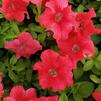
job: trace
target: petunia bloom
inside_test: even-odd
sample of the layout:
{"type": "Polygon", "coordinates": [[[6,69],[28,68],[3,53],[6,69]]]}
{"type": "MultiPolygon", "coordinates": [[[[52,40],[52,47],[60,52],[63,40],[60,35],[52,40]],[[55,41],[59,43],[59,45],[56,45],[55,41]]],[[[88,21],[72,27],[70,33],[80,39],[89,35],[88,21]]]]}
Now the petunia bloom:
{"type": "Polygon", "coordinates": [[[0,73],[0,97],[2,97],[4,91],[3,90],[2,79],[2,75],[0,73]]]}
{"type": "Polygon", "coordinates": [[[101,101],[101,92],[94,92],[92,95],[92,96],[95,100],[96,101],[101,101]]]}
{"type": "Polygon", "coordinates": [[[93,43],[90,38],[91,37],[85,37],[80,34],[82,33],[76,32],[71,32],[67,40],[63,40],[57,41],[57,44],[60,50],[62,55],[67,55],[71,58],[75,65],[79,60],[81,60],[85,58],[90,58],[94,53],[95,52],[93,43]]]}
{"type": "Polygon", "coordinates": [[[36,93],[34,88],[31,88],[25,91],[23,87],[21,86],[16,86],[12,88],[10,94],[10,96],[8,97],[6,97],[2,100],[5,101],[34,101],[35,100],[36,101],[37,97],[36,98],[36,93]]]}
{"type": "Polygon", "coordinates": [[[38,6],[42,4],[44,4],[48,1],[50,0],[30,0],[32,3],[38,6]]]}
{"type": "Polygon", "coordinates": [[[88,11],[90,12],[81,12],[77,14],[76,19],[78,21],[79,25],[79,29],[81,30],[82,34],[84,34],[86,36],[96,34],[101,33],[101,29],[99,29],[95,27],[93,22],[91,18],[97,17],[96,16],[96,14],[93,8],[92,8],[88,11]]]}
{"type": "Polygon", "coordinates": [[[41,97],[36,101],[58,101],[58,96],[53,96],[51,97],[41,97]]]}
{"type": "Polygon", "coordinates": [[[42,47],[39,42],[40,41],[34,40],[33,41],[32,35],[31,37],[30,33],[26,32],[23,32],[19,34],[18,39],[15,39],[9,42],[5,43],[5,47],[6,49],[10,49],[14,52],[16,53],[16,57],[19,58],[22,56],[26,58],[29,58],[30,55],[33,54],[39,50],[43,49],[42,48],[42,47]]]}
{"type": "Polygon", "coordinates": [[[44,5],[50,0],[42,0],[42,4],[44,5]]]}
{"type": "Polygon", "coordinates": [[[64,90],[66,86],[71,87],[73,83],[72,74],[72,70],[71,72],[72,67],[72,63],[70,59],[69,58],[69,57],[60,56],[59,54],[49,49],[50,50],[46,50],[42,52],[41,57],[41,62],[37,62],[33,67],[33,70],[38,70],[38,76],[39,82],[41,86],[43,89],[48,88],[52,88],[52,89],[54,92],[60,90],[64,90]]]}
{"type": "Polygon", "coordinates": [[[2,8],[0,10],[4,15],[7,20],[15,20],[19,22],[22,22],[24,19],[25,14],[27,14],[27,17],[30,17],[28,16],[27,7],[29,3],[29,0],[2,0],[2,8]]]}
{"type": "Polygon", "coordinates": [[[42,2],[42,0],[31,0],[32,3],[37,5],[37,6],[41,4],[42,2]]]}
{"type": "Polygon", "coordinates": [[[71,6],[68,6],[68,4],[67,0],[48,0],[50,1],[46,3],[46,8],[44,12],[39,16],[39,23],[45,27],[48,29],[46,30],[50,30],[54,32],[54,33],[53,37],[57,40],[63,39],[67,39],[68,37],[68,33],[71,32],[71,31],[73,28],[78,26],[78,22],[77,24],[75,17],[76,19],[76,13],[75,13],[71,10],[71,6]]]}
{"type": "Polygon", "coordinates": [[[37,5],[41,4],[42,0],[31,0],[32,3],[37,5]]]}

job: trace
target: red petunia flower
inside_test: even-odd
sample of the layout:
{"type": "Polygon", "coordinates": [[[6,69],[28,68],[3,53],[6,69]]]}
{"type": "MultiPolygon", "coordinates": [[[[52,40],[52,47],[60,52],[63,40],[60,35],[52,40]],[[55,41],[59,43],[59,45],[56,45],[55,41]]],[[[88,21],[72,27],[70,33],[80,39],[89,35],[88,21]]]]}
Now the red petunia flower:
{"type": "Polygon", "coordinates": [[[76,18],[79,23],[79,29],[81,30],[82,34],[84,34],[86,36],[90,35],[95,34],[101,33],[101,29],[98,29],[95,27],[91,18],[97,17],[96,16],[96,14],[93,8],[92,8],[88,11],[90,12],[81,12],[77,14],[77,18],[76,18]]]}
{"type": "Polygon", "coordinates": [[[18,22],[22,22],[24,19],[24,14],[27,14],[27,17],[30,17],[28,16],[27,7],[29,3],[29,0],[2,0],[2,6],[1,11],[4,15],[7,20],[17,20],[18,22]]]}
{"type": "Polygon", "coordinates": [[[2,79],[2,74],[0,74],[0,97],[2,97],[4,91],[3,90],[2,79]]]}
{"type": "Polygon", "coordinates": [[[40,5],[42,2],[42,0],[31,0],[32,3],[38,5],[40,5]]]}
{"type": "Polygon", "coordinates": [[[73,60],[74,64],[78,63],[77,62],[77,61],[82,60],[82,59],[91,57],[94,53],[95,51],[94,52],[94,47],[93,43],[90,38],[91,37],[87,37],[81,36],[81,33],[77,32],[71,32],[67,40],[63,40],[57,41],[58,46],[61,51],[61,54],[65,55],[69,55],[72,60],[73,60]]]}
{"type": "Polygon", "coordinates": [[[45,5],[47,1],[48,2],[50,0],[42,0],[42,4],[45,5]]]}
{"type": "Polygon", "coordinates": [[[67,85],[68,87],[72,86],[73,82],[72,75],[72,70],[71,72],[72,67],[71,67],[72,65],[71,60],[67,57],[60,56],[59,54],[51,50],[45,50],[43,53],[42,51],[41,58],[42,61],[37,63],[33,66],[33,70],[38,70],[39,75],[38,73],[39,82],[41,86],[43,89],[48,88],[52,88],[52,89],[54,92],[60,90],[64,90],[67,85]]]}
{"type": "Polygon", "coordinates": [[[97,101],[101,101],[101,92],[94,92],[92,95],[95,100],[97,101]]]}
{"type": "Polygon", "coordinates": [[[40,24],[45,26],[47,29],[48,30],[50,30],[54,32],[54,36],[53,37],[58,40],[63,39],[67,39],[68,37],[68,33],[72,30],[75,25],[75,27],[79,24],[77,23],[75,17],[76,19],[76,13],[75,13],[71,10],[71,6],[68,6],[68,4],[67,0],[50,0],[50,1],[46,3],[46,8],[44,12],[39,16],[39,22],[40,24]]]}
{"type": "Polygon", "coordinates": [[[24,58],[29,58],[30,55],[33,54],[39,50],[43,49],[42,48],[42,47],[38,41],[37,40],[33,40],[30,34],[31,33],[26,32],[22,32],[22,34],[21,32],[18,38],[19,39],[15,39],[11,41],[6,43],[5,46],[6,49],[10,49],[16,53],[16,57],[19,58],[22,56],[26,57],[24,58]]]}
{"type": "Polygon", "coordinates": [[[36,101],[58,101],[58,96],[53,96],[51,97],[41,97],[36,101]]]}
{"type": "Polygon", "coordinates": [[[31,0],[32,3],[38,5],[36,6],[43,4],[43,5],[48,1],[50,0],[31,0]]]}
{"type": "Polygon", "coordinates": [[[11,89],[10,96],[9,97],[5,97],[3,101],[33,101],[37,99],[35,89],[33,88],[31,88],[25,91],[23,87],[21,86],[16,86],[11,89]]]}

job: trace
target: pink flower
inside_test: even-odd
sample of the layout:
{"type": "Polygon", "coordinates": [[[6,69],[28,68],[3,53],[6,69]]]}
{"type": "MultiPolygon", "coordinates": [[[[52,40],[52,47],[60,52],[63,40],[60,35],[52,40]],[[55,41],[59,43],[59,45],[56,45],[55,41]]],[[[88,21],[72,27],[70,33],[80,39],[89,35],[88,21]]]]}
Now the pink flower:
{"type": "Polygon", "coordinates": [[[31,0],[32,3],[38,5],[40,5],[42,2],[42,0],[31,0]]]}
{"type": "Polygon", "coordinates": [[[2,79],[2,74],[0,74],[0,97],[2,97],[4,91],[3,90],[2,79]]]}
{"type": "Polygon", "coordinates": [[[50,0],[42,0],[42,4],[44,5],[50,0]]]}
{"type": "Polygon", "coordinates": [[[94,92],[92,95],[95,100],[97,101],[101,101],[101,92],[94,92]]]}
{"type": "Polygon", "coordinates": [[[44,50],[46,51],[42,52],[41,57],[41,62],[36,63],[33,67],[33,70],[38,70],[38,76],[39,82],[41,86],[43,89],[48,88],[52,88],[52,89],[54,92],[60,90],[64,90],[67,85],[68,87],[72,86],[73,82],[72,75],[72,70],[71,72],[72,67],[71,67],[72,65],[71,60],[67,57],[60,56],[59,54],[49,49],[50,50],[44,50]]]}
{"type": "Polygon", "coordinates": [[[29,0],[2,0],[2,6],[1,11],[4,15],[7,20],[17,20],[18,22],[22,22],[24,19],[24,14],[27,14],[28,17],[27,7],[29,3],[29,0]]]}
{"type": "Polygon", "coordinates": [[[23,86],[16,86],[12,88],[10,94],[10,96],[6,97],[3,98],[3,101],[58,101],[58,96],[54,96],[50,97],[51,96],[47,97],[43,97],[37,98],[36,93],[34,88],[31,88],[27,90],[24,90],[23,86]]]}
{"type": "Polygon", "coordinates": [[[6,43],[5,46],[6,49],[10,49],[16,53],[16,57],[19,58],[22,56],[26,57],[24,58],[29,58],[30,55],[33,54],[39,50],[43,49],[42,48],[42,47],[38,41],[37,40],[33,40],[30,34],[31,33],[26,32],[22,32],[21,34],[20,32],[18,39],[15,39],[11,41],[6,43]]]}
{"type": "Polygon", "coordinates": [[[83,34],[87,36],[89,35],[101,33],[101,29],[99,29],[95,28],[95,27],[91,18],[97,17],[96,16],[96,14],[93,8],[92,8],[88,11],[90,12],[81,12],[77,14],[77,20],[79,23],[79,27],[83,34]]]}
{"type": "Polygon", "coordinates": [[[33,88],[31,88],[25,91],[23,87],[21,86],[16,86],[11,89],[10,96],[9,97],[5,97],[3,101],[33,101],[37,99],[35,89],[33,88]]]}
{"type": "Polygon", "coordinates": [[[32,3],[38,5],[36,6],[43,4],[44,4],[48,1],[50,0],[31,0],[32,3]]]}
{"type": "Polygon", "coordinates": [[[45,11],[40,15],[42,16],[39,16],[39,22],[40,24],[45,26],[47,29],[48,30],[50,30],[54,32],[54,36],[53,37],[58,40],[63,39],[67,39],[68,37],[68,33],[72,30],[75,25],[75,27],[79,24],[77,23],[75,17],[76,19],[76,13],[75,13],[71,10],[71,6],[68,6],[68,4],[67,0],[50,0],[50,1],[46,3],[46,7],[45,11]]]}
{"type": "Polygon", "coordinates": [[[81,37],[81,33],[77,32],[71,32],[69,35],[68,39],[67,40],[63,40],[57,41],[58,46],[61,51],[61,54],[65,55],[69,55],[69,56],[73,61],[75,65],[77,62],[77,61],[82,60],[82,59],[91,57],[94,53],[95,51],[94,52],[94,47],[93,43],[90,38],[91,37],[85,37],[82,35],[81,37]]]}
{"type": "Polygon", "coordinates": [[[36,101],[58,101],[58,96],[53,96],[51,97],[41,97],[36,101]]]}

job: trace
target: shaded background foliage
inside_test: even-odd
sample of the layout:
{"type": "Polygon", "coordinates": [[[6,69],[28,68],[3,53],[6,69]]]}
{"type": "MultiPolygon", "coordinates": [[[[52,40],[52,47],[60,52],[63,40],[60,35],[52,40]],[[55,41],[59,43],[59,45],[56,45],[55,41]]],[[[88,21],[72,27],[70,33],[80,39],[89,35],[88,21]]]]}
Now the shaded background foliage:
{"type": "MultiPolygon", "coordinates": [[[[31,33],[34,39],[35,39],[39,40],[43,47],[43,50],[50,48],[56,51],[58,51],[58,48],[55,41],[50,33],[53,33],[47,31],[38,24],[37,19],[38,15],[36,6],[31,4],[28,7],[28,11],[30,15],[30,19],[29,20],[25,18],[24,22],[20,23],[19,23],[15,21],[9,21],[5,20],[4,16],[0,13],[0,71],[3,72],[3,83],[5,91],[5,92],[4,96],[9,94],[9,92],[13,85],[23,85],[26,89],[30,87],[33,87],[37,89],[38,96],[40,96],[45,95],[45,96],[49,95],[53,95],[58,94],[59,96],[59,101],[93,101],[92,97],[91,96],[92,92],[96,91],[100,91],[101,93],[101,35],[96,35],[92,36],[92,39],[95,45],[96,54],[90,59],[86,59],[79,62],[77,66],[78,67],[77,69],[73,71],[74,77],[74,84],[72,88],[70,89],[66,88],[64,91],[60,91],[56,93],[54,93],[49,89],[43,90],[39,85],[36,71],[32,71],[32,67],[35,62],[39,60],[39,58],[41,51],[40,51],[33,55],[31,55],[30,59],[26,59],[22,57],[18,60],[16,58],[14,54],[14,53],[9,50],[6,50],[2,47],[4,47],[4,43],[7,41],[17,38],[19,32],[27,31],[31,33]]],[[[72,9],[77,12],[86,11],[88,11],[92,6],[95,10],[97,15],[97,17],[93,19],[94,23],[96,27],[101,28],[101,0],[69,0],[69,2],[73,7],[72,9]]],[[[1,5],[1,0],[0,1],[0,7],[1,5]]]]}

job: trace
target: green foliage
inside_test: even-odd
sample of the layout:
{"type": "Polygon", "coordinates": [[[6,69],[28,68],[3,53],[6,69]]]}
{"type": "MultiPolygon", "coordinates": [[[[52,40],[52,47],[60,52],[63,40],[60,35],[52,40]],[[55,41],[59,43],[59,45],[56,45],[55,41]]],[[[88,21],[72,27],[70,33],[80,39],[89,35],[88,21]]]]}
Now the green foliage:
{"type": "Polygon", "coordinates": [[[97,92],[101,92],[101,84],[99,84],[97,88],[94,90],[97,92]]]}
{"type": "Polygon", "coordinates": [[[59,101],[68,101],[68,98],[65,93],[62,93],[59,98],[59,101]]]}
{"type": "Polygon", "coordinates": [[[95,83],[101,83],[101,78],[99,78],[95,75],[90,75],[90,79],[95,83]]]}
{"type": "MultiPolygon", "coordinates": [[[[92,36],[92,39],[96,47],[96,51],[95,55],[91,58],[83,60],[79,62],[76,69],[74,70],[73,71],[74,82],[73,86],[69,89],[66,88],[66,90],[54,93],[49,89],[43,90],[39,85],[36,71],[32,71],[32,67],[34,63],[38,60],[39,60],[40,52],[33,55],[28,59],[26,59],[22,57],[19,59],[17,59],[13,52],[12,52],[9,50],[5,50],[4,47],[5,42],[12,40],[18,37],[19,33],[25,31],[31,32],[33,39],[38,39],[43,46],[43,51],[44,49],[48,49],[50,48],[56,51],[60,51],[59,50],[56,44],[55,40],[52,39],[50,33],[52,33],[45,30],[43,26],[39,26],[37,22],[37,19],[40,13],[39,11],[38,13],[36,6],[31,4],[28,6],[28,10],[36,17],[34,20],[34,16],[30,21],[25,19],[26,21],[22,22],[24,23],[19,23],[15,21],[9,21],[5,20],[4,15],[0,13],[0,71],[4,72],[3,73],[3,79],[4,87],[5,91],[10,89],[13,85],[23,85],[26,89],[32,87],[37,88],[39,97],[40,96],[45,95],[45,96],[52,95],[59,95],[59,101],[93,101],[92,97],[91,95],[93,91],[96,91],[101,92],[101,35],[96,35],[92,36]]],[[[87,11],[92,7],[96,10],[97,18],[93,19],[94,23],[96,27],[101,28],[101,0],[69,0],[69,3],[73,6],[73,10],[78,12],[87,11]]],[[[0,1],[0,6],[1,4],[1,0],[0,1]]]]}
{"type": "Polygon", "coordinates": [[[10,59],[10,64],[12,65],[16,64],[17,60],[16,56],[14,54],[10,59]]]}
{"type": "Polygon", "coordinates": [[[80,99],[86,98],[90,96],[92,93],[94,89],[94,84],[90,82],[86,81],[82,81],[84,82],[75,83],[73,87],[72,86],[72,91],[74,95],[75,96],[76,96],[80,99]]]}
{"type": "Polygon", "coordinates": [[[93,65],[94,65],[93,60],[88,60],[84,65],[83,69],[84,71],[88,71],[88,70],[92,69],[93,65]]]}
{"type": "Polygon", "coordinates": [[[78,67],[73,71],[74,77],[77,81],[83,74],[83,68],[82,67],[78,67]]]}
{"type": "Polygon", "coordinates": [[[100,71],[101,71],[101,52],[96,51],[95,55],[90,59],[87,60],[84,64],[83,69],[84,71],[88,71],[95,67],[97,69],[100,71]]]}

